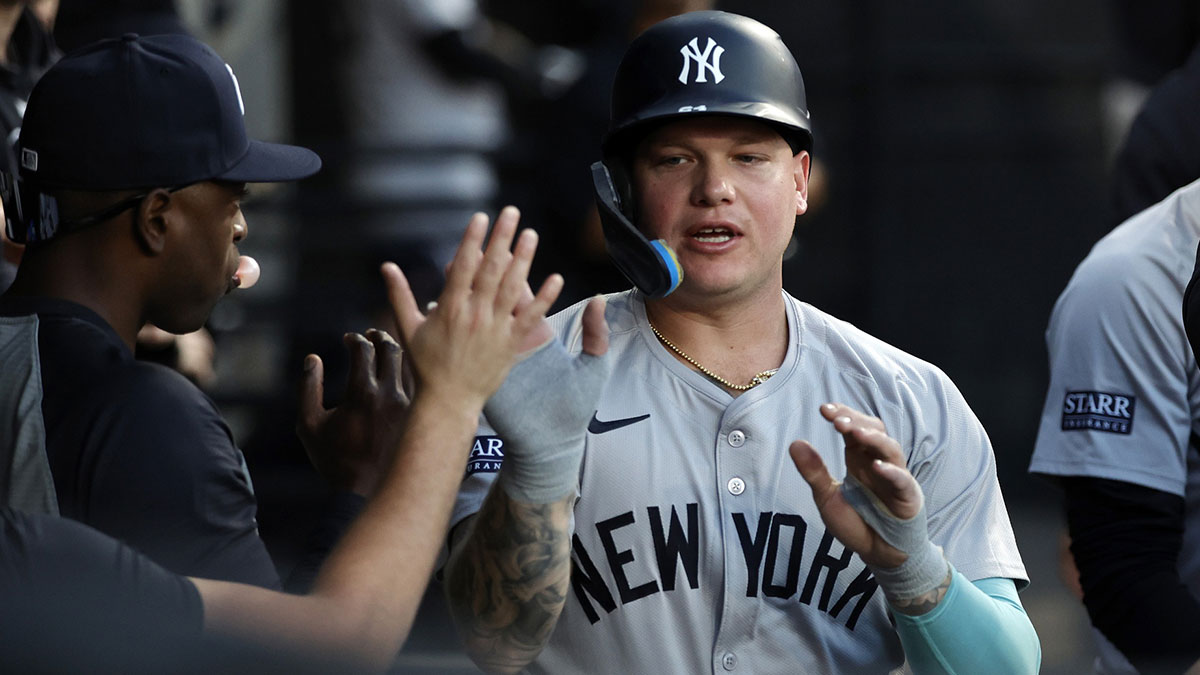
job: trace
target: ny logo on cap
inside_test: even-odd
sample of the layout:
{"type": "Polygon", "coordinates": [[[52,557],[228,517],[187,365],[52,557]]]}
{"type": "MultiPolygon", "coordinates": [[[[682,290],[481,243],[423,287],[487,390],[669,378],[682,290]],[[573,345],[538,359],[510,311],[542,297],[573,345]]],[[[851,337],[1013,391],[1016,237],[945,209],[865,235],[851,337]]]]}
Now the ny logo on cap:
{"type": "Polygon", "coordinates": [[[725,49],[717,44],[710,36],[705,47],[701,52],[698,42],[698,38],[692,38],[690,42],[681,48],[680,53],[684,56],[682,69],[678,79],[683,84],[687,84],[692,60],[696,63],[695,83],[707,83],[707,71],[712,73],[714,83],[719,83],[725,78],[720,69],[720,61],[725,49]]]}

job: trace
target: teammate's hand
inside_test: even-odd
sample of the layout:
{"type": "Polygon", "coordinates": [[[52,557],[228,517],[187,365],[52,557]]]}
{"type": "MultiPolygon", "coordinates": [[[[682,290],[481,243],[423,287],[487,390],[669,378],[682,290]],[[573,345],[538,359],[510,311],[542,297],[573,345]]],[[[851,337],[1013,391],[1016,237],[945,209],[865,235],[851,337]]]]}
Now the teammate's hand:
{"type": "MultiPolygon", "coordinates": [[[[921,490],[915,479],[904,466],[904,457],[897,442],[888,436],[882,421],[846,406],[831,403],[821,406],[821,414],[834,425],[845,441],[845,460],[848,474],[853,476],[868,490],[898,519],[910,519],[919,512],[922,504],[921,490]]],[[[868,566],[887,568],[898,566],[908,558],[904,553],[885,542],[879,534],[866,523],[845,498],[838,482],[832,477],[820,456],[808,441],[798,440],[791,444],[789,450],[795,465],[812,489],[815,502],[829,531],[845,546],[858,554],[868,566]]]]}
{"type": "Polygon", "coordinates": [[[401,381],[401,352],[399,344],[383,331],[369,330],[365,336],[354,333],[345,335],[344,342],[351,356],[346,399],[331,411],[323,407],[323,363],[317,355],[306,356],[297,432],[314,466],[335,487],[370,497],[400,442],[408,403],[401,381]]]}
{"type": "Polygon", "coordinates": [[[421,313],[402,272],[392,263],[385,264],[382,270],[404,347],[410,354],[418,395],[427,390],[459,408],[465,405],[481,409],[484,402],[500,385],[519,352],[541,326],[546,312],[562,288],[562,277],[551,274],[531,300],[528,296],[528,273],[537,243],[537,235],[531,229],[522,232],[510,252],[520,213],[512,206],[505,208],[498,217],[485,251],[482,247],[489,221],[485,214],[476,214],[471,220],[457,252],[448,269],[446,287],[427,316],[421,313]]]}

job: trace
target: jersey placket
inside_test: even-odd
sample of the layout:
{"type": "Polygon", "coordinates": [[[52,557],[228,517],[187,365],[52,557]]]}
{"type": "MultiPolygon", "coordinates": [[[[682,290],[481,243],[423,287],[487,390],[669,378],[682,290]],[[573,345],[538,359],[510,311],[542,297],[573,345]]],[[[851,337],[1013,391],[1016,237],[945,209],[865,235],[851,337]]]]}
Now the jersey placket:
{"type": "Polygon", "coordinates": [[[764,455],[763,439],[750,428],[749,404],[763,393],[750,391],[735,399],[727,410],[715,440],[714,452],[716,501],[721,532],[723,572],[722,603],[712,653],[713,673],[750,672],[754,670],[750,653],[755,628],[763,604],[755,600],[759,585],[747,563],[736,520],[740,518],[741,529],[754,533],[761,514],[771,510],[775,481],[769,479],[770,467],[764,455]]]}

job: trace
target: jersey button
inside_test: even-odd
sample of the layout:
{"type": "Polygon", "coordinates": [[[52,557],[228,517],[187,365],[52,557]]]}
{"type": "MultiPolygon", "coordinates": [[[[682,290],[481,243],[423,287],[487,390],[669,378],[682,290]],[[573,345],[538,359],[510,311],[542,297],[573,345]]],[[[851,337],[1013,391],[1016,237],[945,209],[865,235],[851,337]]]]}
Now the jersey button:
{"type": "Polygon", "coordinates": [[[726,652],[722,658],[722,665],[726,671],[733,671],[736,667],[737,663],[737,659],[736,655],[730,652],[726,652]]]}
{"type": "Polygon", "coordinates": [[[728,441],[729,445],[735,448],[742,447],[745,442],[745,434],[740,430],[733,430],[728,437],[728,441]]]}
{"type": "Polygon", "coordinates": [[[727,488],[730,493],[736,496],[742,494],[745,490],[746,486],[744,481],[738,477],[734,477],[729,480],[727,484],[727,488]]]}

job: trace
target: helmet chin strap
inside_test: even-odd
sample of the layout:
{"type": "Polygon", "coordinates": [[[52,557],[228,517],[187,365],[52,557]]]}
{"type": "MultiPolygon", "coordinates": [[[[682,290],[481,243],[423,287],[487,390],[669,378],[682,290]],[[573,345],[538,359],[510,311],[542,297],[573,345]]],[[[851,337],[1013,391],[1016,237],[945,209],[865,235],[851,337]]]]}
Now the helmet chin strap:
{"type": "Polygon", "coordinates": [[[623,275],[646,295],[652,298],[664,297],[674,291],[681,283],[684,273],[673,250],[661,238],[651,241],[644,236],[632,222],[608,167],[604,162],[595,162],[591,167],[594,190],[609,255],[623,275]]]}

